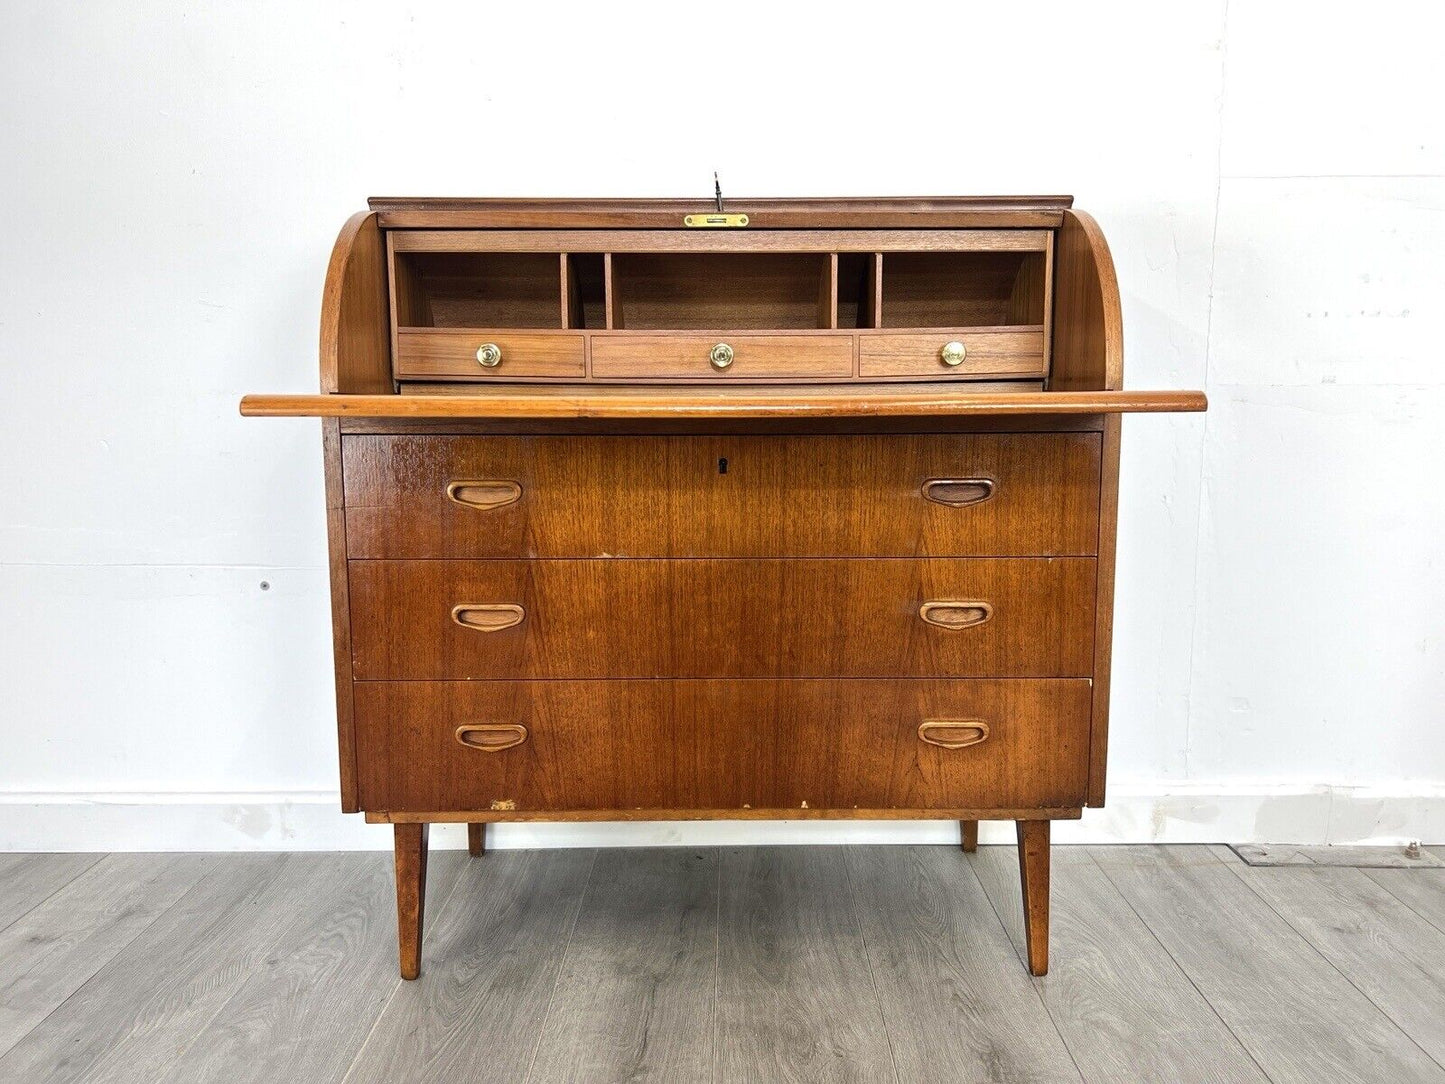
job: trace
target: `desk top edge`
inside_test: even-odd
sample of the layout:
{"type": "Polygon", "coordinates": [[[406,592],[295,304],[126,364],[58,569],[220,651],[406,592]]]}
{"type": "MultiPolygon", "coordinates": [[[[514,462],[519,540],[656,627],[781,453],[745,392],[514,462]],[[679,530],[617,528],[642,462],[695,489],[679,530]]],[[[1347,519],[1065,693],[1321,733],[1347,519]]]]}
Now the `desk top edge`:
{"type": "Polygon", "coordinates": [[[247,395],[241,402],[242,415],[260,417],[348,417],[581,419],[586,418],[758,418],[960,416],[1197,412],[1207,409],[1207,398],[1202,391],[1138,391],[973,393],[927,389],[832,388],[828,387],[697,389],[631,387],[567,386],[529,387],[522,385],[492,388],[475,395],[377,395],[337,394],[247,395]]]}
{"type": "MultiPolygon", "coordinates": [[[[1014,196],[783,198],[728,197],[724,202],[727,213],[749,215],[751,229],[785,229],[882,226],[894,228],[961,227],[1017,227],[1056,228],[1073,202],[1072,195],[1014,196]]],[[[514,198],[372,197],[367,202],[383,228],[577,227],[650,228],[681,225],[684,215],[716,212],[712,200],[677,198],[639,199],[591,198],[528,199],[514,198]]]]}

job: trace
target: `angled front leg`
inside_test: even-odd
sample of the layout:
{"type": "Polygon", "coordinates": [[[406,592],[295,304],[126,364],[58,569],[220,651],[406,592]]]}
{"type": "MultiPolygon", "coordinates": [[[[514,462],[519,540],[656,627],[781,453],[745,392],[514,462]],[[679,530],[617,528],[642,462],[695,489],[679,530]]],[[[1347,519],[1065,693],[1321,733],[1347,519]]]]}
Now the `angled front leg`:
{"type": "Polygon", "coordinates": [[[429,824],[398,824],[394,825],[395,870],[400,974],[403,979],[412,980],[419,976],[423,932],[429,829],[429,824]]]}
{"type": "Polygon", "coordinates": [[[1028,965],[1030,973],[1036,976],[1046,975],[1048,968],[1050,828],[1050,821],[1016,821],[1028,965]]]}

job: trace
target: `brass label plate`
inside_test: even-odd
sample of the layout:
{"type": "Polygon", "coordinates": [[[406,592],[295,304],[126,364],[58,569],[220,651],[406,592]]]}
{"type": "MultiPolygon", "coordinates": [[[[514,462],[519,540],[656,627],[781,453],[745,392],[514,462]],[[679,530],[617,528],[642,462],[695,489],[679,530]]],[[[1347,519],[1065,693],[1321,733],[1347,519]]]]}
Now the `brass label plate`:
{"type": "Polygon", "coordinates": [[[691,228],[739,228],[746,227],[749,223],[749,217],[745,214],[724,214],[712,213],[710,214],[691,214],[684,217],[684,225],[691,228]]]}

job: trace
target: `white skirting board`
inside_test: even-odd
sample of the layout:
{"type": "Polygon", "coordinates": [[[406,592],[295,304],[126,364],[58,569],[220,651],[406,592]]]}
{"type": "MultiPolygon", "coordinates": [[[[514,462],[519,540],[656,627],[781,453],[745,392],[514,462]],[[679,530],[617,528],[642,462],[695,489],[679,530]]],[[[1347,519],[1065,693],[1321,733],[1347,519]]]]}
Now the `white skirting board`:
{"type": "MultiPolygon", "coordinates": [[[[388,848],[392,841],[387,825],[367,825],[360,815],[342,815],[334,792],[246,793],[96,794],[10,793],[0,795],[0,851],[354,850],[388,848]]],[[[1445,783],[1420,786],[1407,793],[1380,788],[1274,785],[1228,790],[1218,786],[1172,784],[1168,789],[1122,785],[1109,791],[1107,808],[1086,810],[1082,820],[1055,822],[1053,840],[1060,844],[1172,843],[1445,844],[1445,783]]],[[[876,843],[956,843],[959,829],[950,821],[697,822],[529,824],[494,825],[488,832],[489,848],[876,843]]],[[[436,825],[431,839],[434,847],[465,847],[463,825],[436,825]]],[[[981,843],[1013,843],[1013,828],[1006,822],[984,822],[979,830],[981,843]]]]}

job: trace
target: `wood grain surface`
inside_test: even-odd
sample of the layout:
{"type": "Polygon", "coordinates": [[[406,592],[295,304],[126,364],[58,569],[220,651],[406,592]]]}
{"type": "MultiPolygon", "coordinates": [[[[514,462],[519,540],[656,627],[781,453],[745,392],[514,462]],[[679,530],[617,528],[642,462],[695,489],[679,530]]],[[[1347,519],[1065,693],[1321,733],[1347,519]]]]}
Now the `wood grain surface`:
{"type": "Polygon", "coordinates": [[[487,557],[886,557],[1000,555],[1092,555],[1097,544],[1100,437],[1092,433],[671,437],[492,437],[354,436],[345,438],[346,540],[352,558],[487,557]],[[460,479],[489,479],[520,484],[520,500],[485,512],[445,499],[448,483],[460,479]],[[993,483],[989,498],[957,509],[923,498],[930,479],[983,478],[993,483]]]}
{"type": "MultiPolygon", "coordinates": [[[[430,865],[433,939],[421,982],[396,980],[388,855],[115,855],[93,863],[0,930],[0,1016],[24,1031],[20,1055],[0,1059],[0,1080],[210,1082],[511,1080],[539,1084],[560,1080],[701,1081],[851,1080],[898,1084],[938,1081],[1247,1084],[1265,1081],[1436,1081],[1445,1073],[1421,1052],[1402,1066],[1400,1051],[1438,1043],[1438,1013],[1411,1015],[1410,994],[1433,998],[1434,938],[1419,923],[1445,899],[1440,869],[1249,869],[1209,848],[1056,848],[1052,974],[1031,980],[1012,955],[1024,953],[1015,847],[984,845],[970,858],[949,847],[686,849],[510,851],[470,863],[460,849],[436,852],[430,865]],[[1196,885],[1171,871],[1207,861],[1228,880],[1192,908],[1196,885]],[[1133,864],[1126,900],[1107,873],[1133,864]],[[1186,942],[1182,930],[1217,908],[1218,917],[1186,942]],[[1235,1025],[1272,1072],[1268,1078],[1232,1029],[1235,1025]],[[1407,911],[1361,881],[1384,884],[1407,911]]],[[[8,855],[0,885],[42,876],[51,855],[8,855]]]]}
{"type": "MultiPolygon", "coordinates": [[[[1445,933],[1445,870],[1399,870],[1371,869],[1366,872],[1367,876],[1390,892],[1437,929],[1445,933]]],[[[1445,847],[1437,847],[1430,850],[1438,858],[1445,858],[1445,847]]]]}
{"type": "Polygon", "coordinates": [[[1025,937],[1025,955],[1030,974],[1037,976],[1047,975],[1049,964],[1049,920],[1051,895],[1050,872],[1051,861],[1050,822],[1045,819],[1021,819],[1016,822],[1017,857],[1019,866],[1025,937]]]}
{"type": "MultiPolygon", "coordinates": [[[[0,931],[0,1055],[9,1050],[119,953],[215,866],[211,856],[195,855],[115,854],[101,858],[0,931]]],[[[0,869],[0,882],[45,884],[47,880],[44,860],[55,856],[4,855],[8,859],[29,859],[0,869]]],[[[93,860],[96,856],[73,856],[93,860]]]]}
{"type": "Polygon", "coordinates": [[[975,853],[978,845],[978,831],[979,821],[975,819],[960,820],[960,849],[965,853],[975,853]]]}
{"type": "Polygon", "coordinates": [[[924,333],[862,335],[858,336],[860,361],[859,374],[863,379],[906,376],[936,380],[946,378],[1045,377],[1043,335],[1039,328],[1019,329],[942,328],[924,333]],[[951,341],[963,343],[966,353],[962,363],[952,368],[942,362],[942,348],[951,341]]]}
{"type": "Polygon", "coordinates": [[[1221,862],[1266,901],[1291,927],[1326,954],[1340,972],[1440,1064],[1445,1066],[1445,934],[1359,869],[1319,867],[1252,867],[1221,855],[1221,862]]]}
{"type": "Polygon", "coordinates": [[[479,678],[924,677],[1088,677],[1092,661],[1094,562],[1088,558],[841,559],[768,559],[476,561],[353,561],[349,570],[354,674],[358,680],[437,680],[479,678]],[[929,600],[979,600],[992,609],[989,620],[960,629],[941,628],[919,616],[929,600]],[[519,623],[480,632],[453,618],[454,609],[490,606],[526,613],[519,623]]]}
{"type": "Polygon", "coordinates": [[[672,387],[583,385],[489,385],[470,395],[325,394],[321,395],[247,395],[241,399],[240,414],[253,417],[276,417],[610,419],[770,419],[1065,415],[1201,412],[1208,406],[1203,391],[969,391],[965,385],[860,383],[849,385],[772,386],[745,385],[672,387]]]}
{"type": "MultiPolygon", "coordinates": [[[[1066,197],[750,202],[751,229],[695,230],[679,226],[694,201],[383,200],[348,222],[334,250],[322,304],[322,395],[246,397],[243,415],[324,417],[343,808],[394,823],[401,975],[420,970],[429,820],[702,817],[1007,818],[1017,821],[1026,962],[1036,976],[1048,970],[1049,820],[1104,801],[1120,414],[1204,410],[1202,392],[1123,391],[1119,290],[1102,231],[1066,197]],[[488,370],[474,360],[483,341],[498,346],[502,364],[488,370]]],[[[872,1062],[875,1036],[837,1032],[773,1058],[761,1079],[847,1075],[872,1062]]],[[[614,1047],[584,1039],[600,1074],[649,1075],[654,1051],[682,1077],[702,1068],[653,1043],[645,1022],[614,1047]]],[[[203,1054],[184,1059],[128,1040],[83,1071],[102,1080],[134,1065],[150,1077],[212,1072],[203,1054]]],[[[189,992],[164,1027],[206,1026],[219,994],[189,992]]],[[[572,1073],[588,1061],[573,1043],[548,1047],[544,1074],[572,1073]]],[[[727,1071],[722,1010],[714,1030],[713,1075],[727,1071]]],[[[487,1067],[513,1077],[537,1069],[531,1058],[487,1067]]],[[[902,1076],[895,1052],[884,1044],[890,1075],[902,1076]]]]}
{"type": "Polygon", "coordinates": [[[508,1081],[526,1079],[548,1019],[562,959],[578,916],[596,851],[564,850],[493,853],[484,860],[463,865],[442,916],[431,924],[427,973],[421,981],[396,985],[344,1081],[348,1084],[396,1084],[400,1081],[508,1081]]]}
{"type": "Polygon", "coordinates": [[[868,847],[847,849],[846,858],[852,890],[900,1081],[950,1083],[958,1081],[1079,1081],[1080,1075],[1030,982],[1018,966],[1013,950],[968,862],[952,848],[868,847]]]}
{"type": "Polygon", "coordinates": [[[1092,709],[1089,805],[1099,808],[1105,804],[1113,638],[1114,590],[1116,571],[1120,454],[1122,422],[1118,415],[1105,418],[1102,436],[1101,466],[1102,472],[1099,492],[1096,579],[1092,709]]]}
{"type": "Polygon", "coordinates": [[[401,979],[414,980],[419,976],[424,932],[429,850],[429,823],[408,823],[394,825],[394,874],[399,968],[401,979]]]}
{"type": "Polygon", "coordinates": [[[645,381],[689,380],[741,382],[784,378],[815,381],[847,379],[852,375],[854,346],[851,335],[771,335],[752,333],[718,332],[695,335],[670,334],[665,336],[621,335],[597,335],[591,337],[592,374],[598,379],[630,378],[645,381]],[[734,352],[732,363],[720,371],[710,362],[710,351],[717,344],[729,345],[734,352]]]}
{"type": "MultiPolygon", "coordinates": [[[[1092,858],[1088,847],[1054,847],[1051,874],[1053,889],[1050,975],[1034,987],[1084,1078],[1091,1081],[1170,1081],[1179,1084],[1265,1084],[1267,1077],[1092,858]]],[[[985,846],[968,863],[978,876],[1021,961],[1026,959],[1018,865],[1013,847],[985,846]]]]}
{"type": "Polygon", "coordinates": [[[329,909],[330,895],[318,897],[313,890],[333,872],[302,856],[269,855],[232,855],[194,885],[47,1017],[44,1028],[33,1030],[0,1058],[0,1080],[63,1082],[157,1081],[164,1075],[196,1036],[224,1007],[253,969],[262,966],[276,933],[293,923],[308,898],[329,909]]]}
{"type": "Polygon", "coordinates": [[[1096,221],[1085,212],[1065,211],[1063,224],[1057,233],[1054,261],[1053,333],[1050,390],[1075,392],[1120,389],[1123,385],[1122,314],[1118,283],[1109,246],[1096,221]]]}
{"type": "MultiPolygon", "coordinates": [[[[392,909],[393,891],[391,864],[384,852],[325,856],[316,865],[318,879],[291,909],[291,922],[276,933],[264,965],[251,969],[223,1009],[198,1031],[160,1084],[269,1084],[276,1081],[340,1081],[372,1028],[384,999],[397,985],[392,909]]],[[[458,852],[437,856],[430,869],[431,893],[435,904],[447,901],[463,862],[458,852]]]]}
{"type": "Polygon", "coordinates": [[[723,850],[719,917],[715,1080],[758,1082],[836,1081],[875,1082],[896,1080],[880,999],[872,980],[866,949],[851,894],[843,851],[834,848],[754,847],[723,850]]]}
{"type": "Polygon", "coordinates": [[[808,809],[980,809],[1078,807],[1086,774],[1087,680],[946,680],[611,681],[360,682],[356,690],[363,805],[372,810],[569,810],[808,809]],[[916,727],[926,718],[977,718],[990,722],[989,740],[963,749],[946,750],[920,742],[916,727]],[[455,742],[457,726],[480,721],[524,723],[530,732],[527,742],[499,753],[482,753],[455,742]]]}
{"type": "Polygon", "coordinates": [[[385,394],[392,391],[390,356],[390,306],[387,283],[385,243],[375,213],[358,212],[345,223],[335,243],[326,274],[322,299],[320,335],[320,386],[323,393],[385,394]]]}
{"type": "Polygon", "coordinates": [[[616,300],[613,327],[632,331],[648,329],[670,331],[725,328],[738,332],[754,329],[774,331],[831,327],[831,291],[827,280],[835,252],[616,252],[612,253],[606,285],[616,300]]]}
{"type": "MultiPolygon", "coordinates": [[[[1067,195],[1014,195],[1000,196],[793,198],[728,197],[728,209],[748,213],[753,229],[766,230],[812,226],[850,227],[886,225],[904,228],[931,227],[1056,227],[1074,197],[1067,195]]],[[[715,210],[709,198],[638,199],[373,197],[367,202],[389,228],[441,227],[449,229],[515,227],[542,229],[624,227],[679,227],[685,215],[715,210]]]]}
{"type": "Polygon", "coordinates": [[[1337,968],[1206,847],[1169,849],[1120,847],[1094,849],[1095,860],[1271,1080],[1375,1082],[1443,1080],[1445,1072],[1357,987],[1343,980],[1337,968]]]}
{"type": "Polygon", "coordinates": [[[352,656],[347,551],[348,547],[344,500],[343,446],[337,419],[323,419],[322,424],[329,585],[330,589],[333,659],[332,678],[336,708],[341,808],[343,812],[358,812],[356,788],[355,745],[353,717],[351,661],[352,656]]]}
{"type": "Polygon", "coordinates": [[[552,1005],[540,1034],[530,1076],[537,1080],[569,1084],[627,1080],[704,1081],[712,1079],[715,996],[718,971],[718,907],[720,856],[716,849],[662,848],[639,854],[610,849],[600,850],[559,973],[552,1005]]]}
{"type": "Polygon", "coordinates": [[[469,328],[464,330],[423,328],[398,329],[395,373],[397,380],[485,381],[546,378],[562,380],[583,378],[586,373],[584,335],[563,331],[521,331],[510,329],[469,328]],[[486,342],[499,346],[501,362],[493,368],[482,367],[477,358],[477,350],[486,342]]]}
{"type": "Polygon", "coordinates": [[[628,253],[804,253],[920,251],[1005,252],[1043,252],[1049,245],[1049,231],[1029,228],[911,229],[801,229],[782,231],[754,230],[679,230],[680,220],[670,229],[560,229],[545,231],[499,228],[491,230],[410,229],[389,234],[397,252],[550,252],[623,254],[628,253]]]}
{"type": "Polygon", "coordinates": [[[0,930],[4,928],[82,874],[101,859],[102,855],[85,853],[41,854],[0,853],[0,930]]]}

